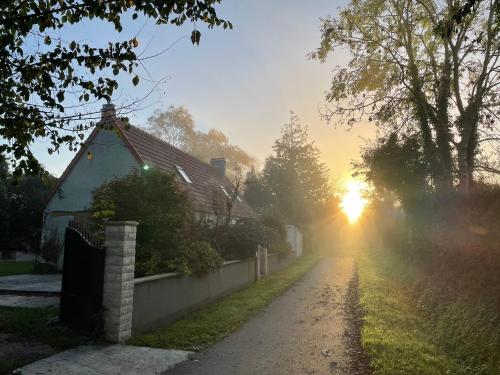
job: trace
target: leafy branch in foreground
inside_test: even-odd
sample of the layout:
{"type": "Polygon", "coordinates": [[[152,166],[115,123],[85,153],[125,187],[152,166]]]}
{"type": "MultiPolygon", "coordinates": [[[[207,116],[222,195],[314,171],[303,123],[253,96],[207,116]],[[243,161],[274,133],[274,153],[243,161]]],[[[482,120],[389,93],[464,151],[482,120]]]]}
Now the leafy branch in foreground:
{"type": "MultiPolygon", "coordinates": [[[[141,62],[141,57],[134,53],[140,42],[135,38],[98,47],[76,41],[64,41],[57,32],[69,25],[98,20],[112,24],[117,33],[122,31],[122,19],[131,12],[133,21],[140,16],[154,19],[157,25],[171,24],[179,26],[187,21],[206,23],[209,28],[217,26],[232,28],[232,24],[218,17],[215,8],[222,0],[53,0],[33,1],[18,0],[4,3],[0,8],[0,125],[0,137],[7,142],[0,144],[0,151],[12,155],[16,174],[40,172],[41,167],[29,148],[37,138],[47,137],[50,141],[49,153],[56,151],[65,143],[71,150],[75,149],[83,139],[83,132],[94,123],[98,113],[75,111],[71,114],[67,111],[101,99],[109,101],[118,84],[116,79],[110,78],[124,72],[132,75],[132,83],[137,86],[140,77],[134,72],[141,62]],[[77,105],[67,106],[70,95],[75,98],[77,105]],[[101,71],[107,73],[97,78],[96,73],[101,71]]],[[[202,33],[195,28],[191,35],[192,44],[199,44],[202,33]]]]}

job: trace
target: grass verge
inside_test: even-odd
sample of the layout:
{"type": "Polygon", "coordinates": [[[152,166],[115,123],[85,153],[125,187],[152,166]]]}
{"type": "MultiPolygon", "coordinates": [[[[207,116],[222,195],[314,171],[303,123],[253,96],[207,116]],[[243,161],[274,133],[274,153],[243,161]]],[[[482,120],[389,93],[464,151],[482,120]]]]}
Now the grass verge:
{"type": "Polygon", "coordinates": [[[247,288],[234,293],[223,299],[188,315],[171,324],[153,331],[149,333],[132,337],[128,343],[132,345],[145,346],[160,348],[170,348],[190,350],[199,350],[219,341],[239,327],[276,297],[282,293],[294,282],[302,276],[316,264],[320,257],[318,255],[308,254],[299,259],[287,268],[258,281],[247,288]]]}
{"type": "Polygon", "coordinates": [[[375,375],[429,375],[452,374],[457,375],[466,373],[453,358],[444,351],[436,340],[435,329],[431,320],[419,309],[411,295],[412,287],[415,280],[415,275],[412,268],[390,251],[373,252],[359,260],[360,302],[364,314],[362,332],[362,344],[371,359],[371,365],[375,375]]]}
{"type": "Polygon", "coordinates": [[[7,261],[3,261],[5,262],[0,262],[0,276],[7,276],[23,274],[32,274],[34,270],[34,262],[29,261],[23,262],[7,261]]]}
{"type": "Polygon", "coordinates": [[[22,308],[0,307],[0,332],[4,335],[8,336],[7,341],[3,342],[6,338],[2,338],[2,345],[12,345],[20,348],[13,353],[9,353],[9,358],[2,358],[0,347],[0,374],[7,373],[14,369],[29,363],[40,358],[36,354],[24,349],[30,347],[32,343],[49,345],[55,352],[83,344],[89,343],[89,339],[75,334],[70,329],[58,324],[49,324],[50,321],[58,315],[58,309],[54,307],[46,308],[22,308]]]}

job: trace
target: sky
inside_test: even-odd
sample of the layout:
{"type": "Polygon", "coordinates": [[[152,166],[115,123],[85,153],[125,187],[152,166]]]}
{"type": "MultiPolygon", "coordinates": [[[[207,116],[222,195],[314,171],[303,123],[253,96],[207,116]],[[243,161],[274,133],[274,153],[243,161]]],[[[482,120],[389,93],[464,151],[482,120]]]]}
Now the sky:
{"type": "MultiPolygon", "coordinates": [[[[348,63],[349,55],[344,51],[335,51],[324,64],[307,59],[307,54],[319,46],[320,38],[320,18],[337,13],[345,1],[329,0],[304,1],[300,0],[223,0],[218,9],[218,16],[233,22],[234,30],[207,29],[202,25],[196,25],[202,33],[200,46],[192,46],[189,37],[194,25],[188,24],[182,27],[154,25],[154,21],[140,18],[136,21],[126,20],[122,34],[117,34],[111,26],[94,21],[61,30],[61,38],[100,45],[110,40],[125,40],[137,36],[143,56],[155,55],[170,46],[166,52],[145,61],[140,71],[141,83],[136,87],[132,86],[130,76],[118,76],[120,87],[112,101],[118,106],[140,99],[139,109],[128,115],[131,123],[142,127],[155,109],[165,109],[170,105],[184,105],[193,116],[199,130],[220,129],[229,137],[231,143],[238,145],[255,157],[261,166],[280,133],[280,128],[289,120],[291,109],[299,116],[301,123],[309,126],[310,134],[321,151],[323,160],[327,163],[333,180],[340,181],[350,175],[350,163],[359,157],[360,146],[374,135],[373,125],[361,124],[349,131],[344,127],[325,123],[319,114],[324,107],[324,95],[328,89],[334,66],[348,63]]],[[[39,140],[32,150],[48,171],[59,177],[75,153],[65,150],[50,156],[46,153],[47,143],[39,140]]],[[[103,103],[96,103],[94,109],[99,109],[103,103]]]]}

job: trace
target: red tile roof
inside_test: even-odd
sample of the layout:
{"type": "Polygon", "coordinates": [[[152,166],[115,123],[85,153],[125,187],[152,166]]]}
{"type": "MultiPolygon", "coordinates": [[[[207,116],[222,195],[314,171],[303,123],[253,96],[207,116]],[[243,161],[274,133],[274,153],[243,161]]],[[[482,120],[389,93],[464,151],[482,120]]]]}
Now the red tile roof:
{"type": "MultiPolygon", "coordinates": [[[[227,211],[223,208],[227,199],[220,186],[224,187],[230,195],[233,191],[233,185],[227,177],[220,176],[215,168],[200,160],[165,142],[134,126],[126,125],[116,117],[113,122],[121,134],[128,148],[141,166],[147,165],[168,173],[172,173],[178,177],[180,188],[187,192],[193,208],[196,212],[212,214],[217,212],[222,213],[227,211]],[[181,166],[193,183],[186,183],[177,170],[177,166],[181,166]]],[[[241,201],[235,198],[232,210],[232,217],[254,217],[254,213],[241,196],[241,201]]],[[[47,204],[84,152],[86,147],[82,147],[60,178],[57,185],[46,200],[47,204]]],[[[101,128],[97,126],[87,140],[85,144],[90,144],[101,128]]]]}
{"type": "MultiPolygon", "coordinates": [[[[226,197],[219,186],[223,186],[227,192],[231,195],[233,191],[233,185],[227,177],[220,176],[215,168],[204,162],[165,142],[134,126],[129,126],[125,127],[120,123],[119,128],[131,147],[139,156],[143,163],[161,170],[168,173],[172,173],[179,177],[180,187],[187,192],[194,209],[198,212],[212,213],[220,208],[220,203],[225,201],[226,197]],[[176,166],[180,166],[187,174],[192,182],[191,184],[184,181],[177,170],[176,166]]],[[[255,214],[241,196],[241,202],[237,199],[234,200],[233,210],[232,214],[237,217],[249,217],[255,214]]]]}

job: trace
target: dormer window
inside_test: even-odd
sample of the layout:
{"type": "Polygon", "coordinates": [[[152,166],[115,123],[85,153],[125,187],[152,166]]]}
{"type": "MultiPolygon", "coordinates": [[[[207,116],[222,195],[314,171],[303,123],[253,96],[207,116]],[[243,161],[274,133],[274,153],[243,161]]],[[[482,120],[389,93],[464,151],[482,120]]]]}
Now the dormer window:
{"type": "Polygon", "coordinates": [[[182,167],[178,166],[176,166],[176,168],[186,183],[192,184],[192,180],[190,178],[187,174],[182,167]]]}

